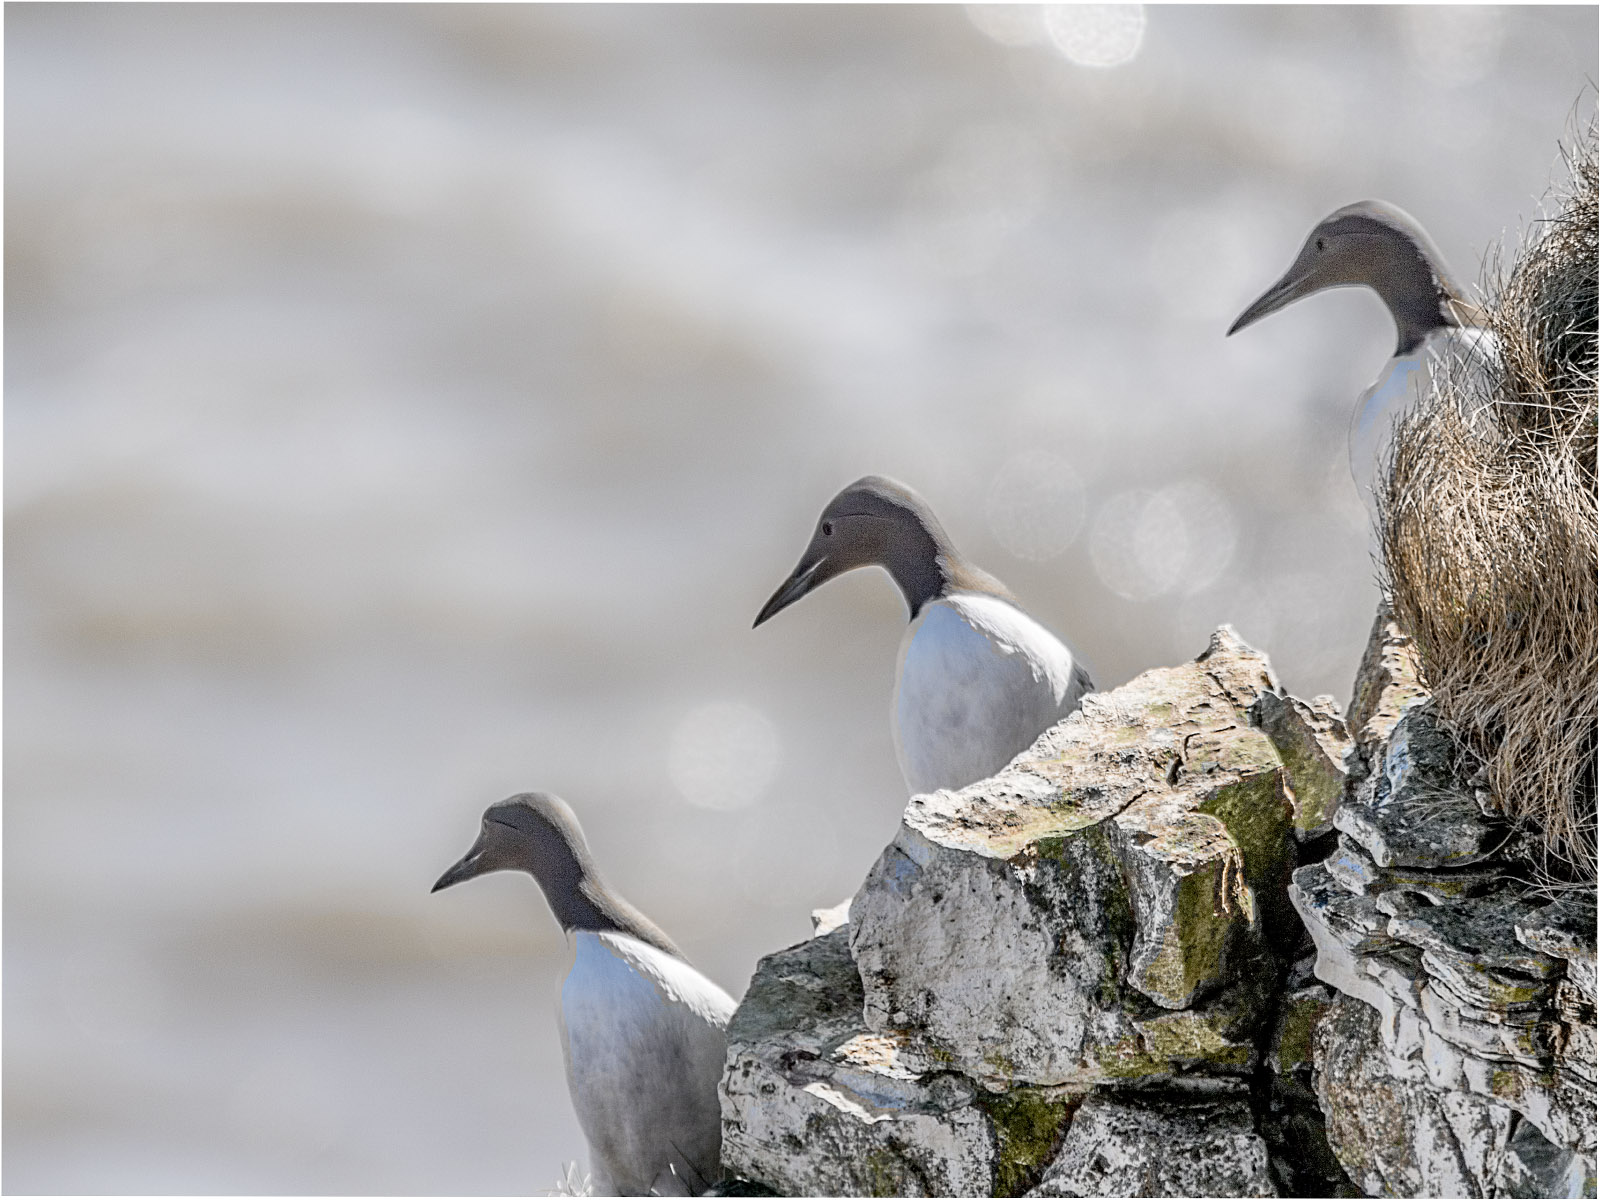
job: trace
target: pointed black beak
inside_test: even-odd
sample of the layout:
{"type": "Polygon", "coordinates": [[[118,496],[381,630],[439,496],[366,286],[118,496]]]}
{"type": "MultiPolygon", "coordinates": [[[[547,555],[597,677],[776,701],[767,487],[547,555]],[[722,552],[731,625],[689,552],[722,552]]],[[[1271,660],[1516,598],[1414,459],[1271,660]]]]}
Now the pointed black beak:
{"type": "Polygon", "coordinates": [[[831,576],[820,573],[827,560],[826,555],[809,562],[803,561],[768,600],[754,621],[752,628],[758,627],[782,610],[800,599],[831,576]]]}
{"type": "Polygon", "coordinates": [[[485,853],[481,845],[475,844],[468,854],[446,871],[430,889],[431,894],[483,873],[485,869],[485,853]]]}
{"type": "Polygon", "coordinates": [[[1290,273],[1283,277],[1244,310],[1229,329],[1226,336],[1230,336],[1263,318],[1285,307],[1294,301],[1319,289],[1311,271],[1300,272],[1292,267],[1290,273]]]}

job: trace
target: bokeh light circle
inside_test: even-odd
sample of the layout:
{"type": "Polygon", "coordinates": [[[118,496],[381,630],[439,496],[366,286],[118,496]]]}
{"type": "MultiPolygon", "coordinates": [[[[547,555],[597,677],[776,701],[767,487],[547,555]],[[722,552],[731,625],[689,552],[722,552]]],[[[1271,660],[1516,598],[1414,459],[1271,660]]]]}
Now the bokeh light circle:
{"type": "Polygon", "coordinates": [[[1491,73],[1498,62],[1505,34],[1503,9],[1491,6],[1428,5],[1395,10],[1401,20],[1407,52],[1420,74],[1429,82],[1444,88],[1455,89],[1479,82],[1491,73]]]}
{"type": "Polygon", "coordinates": [[[668,776],[683,799],[694,806],[728,812],[746,807],[761,797],[776,775],[780,757],[780,740],[774,723],[760,710],[739,701],[716,701],[696,707],[680,720],[671,738],[668,755],[668,776]]]}
{"type": "Polygon", "coordinates": [[[1127,600],[1144,601],[1170,594],[1192,595],[1213,583],[1231,562],[1237,541],[1237,525],[1229,503],[1213,488],[1201,482],[1182,482],[1154,492],[1138,488],[1114,495],[1099,509],[1090,539],[1090,560],[1104,587],[1127,600]]]}
{"type": "Polygon", "coordinates": [[[1032,561],[1045,561],[1059,556],[1077,539],[1085,517],[1085,489],[1080,475],[1064,457],[1045,451],[1025,451],[1009,459],[997,472],[988,494],[987,515],[991,533],[1013,556],[1032,561]]]}
{"type": "Polygon", "coordinates": [[[1042,6],[1030,4],[969,4],[964,6],[967,17],[973,26],[992,40],[1002,45],[1013,47],[1031,45],[1041,42],[1048,36],[1044,27],[1042,6]]]}
{"type": "Polygon", "coordinates": [[[1223,495],[1210,485],[1199,481],[1182,481],[1162,490],[1157,498],[1178,514],[1184,529],[1185,548],[1180,577],[1175,581],[1174,590],[1183,595],[1191,595],[1208,587],[1220,578],[1232,562],[1238,542],[1238,524],[1231,505],[1223,495]]]}
{"type": "Polygon", "coordinates": [[[1124,64],[1136,57],[1142,45],[1146,22],[1145,7],[1140,4],[1066,4],[1048,6],[1045,11],[1045,27],[1051,41],[1058,51],[1071,62],[1083,66],[1107,68],[1124,64]]]}

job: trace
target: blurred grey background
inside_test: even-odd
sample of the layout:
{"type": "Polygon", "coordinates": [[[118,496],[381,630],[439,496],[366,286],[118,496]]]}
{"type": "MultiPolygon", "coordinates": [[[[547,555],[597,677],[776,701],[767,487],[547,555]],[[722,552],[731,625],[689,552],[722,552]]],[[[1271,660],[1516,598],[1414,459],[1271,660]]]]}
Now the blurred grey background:
{"type": "Polygon", "coordinates": [[[1535,213],[1572,113],[1593,108],[1595,8],[1178,8],[1120,9],[22,5],[6,8],[4,1178],[7,1192],[521,1192],[546,1190],[585,1151],[566,1097],[552,1012],[569,950],[531,881],[503,875],[433,897],[428,886],[472,841],[483,806],[518,789],[553,789],[573,803],[610,878],[737,996],[759,956],[808,934],[808,911],[851,893],[893,831],[904,799],[887,721],[903,605],[881,574],[847,576],[756,633],[748,628],[838,486],[874,470],[921,489],[960,545],[1088,657],[1103,688],[1196,654],[1223,620],[1267,651],[1293,691],[1345,698],[1377,597],[1343,441],[1349,406],[1392,349],[1389,319],[1369,293],[1329,293],[1226,341],[1229,320],[1286,267],[1313,222],[1345,201],[1380,195],[1417,214],[1464,278],[1535,213]]]}

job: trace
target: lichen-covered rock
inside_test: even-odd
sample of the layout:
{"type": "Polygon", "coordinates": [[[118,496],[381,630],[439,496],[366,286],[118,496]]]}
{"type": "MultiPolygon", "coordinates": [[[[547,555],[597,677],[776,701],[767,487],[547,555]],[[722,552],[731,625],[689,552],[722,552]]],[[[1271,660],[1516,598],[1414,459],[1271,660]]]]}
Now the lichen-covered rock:
{"type": "Polygon", "coordinates": [[[1270,691],[1262,693],[1250,709],[1251,720],[1268,735],[1285,767],[1293,813],[1293,826],[1296,838],[1308,841],[1329,831],[1343,795],[1346,779],[1344,760],[1352,741],[1332,697],[1320,696],[1309,703],[1270,691]]]}
{"type": "Polygon", "coordinates": [[[1425,895],[1436,904],[1480,894],[1501,884],[1506,878],[1505,865],[1491,862],[1462,868],[1430,870],[1398,867],[1379,867],[1365,850],[1346,835],[1340,834],[1335,849],[1322,863],[1342,890],[1361,895],[1376,895],[1390,890],[1425,895]]]}
{"type": "Polygon", "coordinates": [[[1533,1125],[1523,1122],[1510,1139],[1497,1175],[1495,1196],[1535,1198],[1594,1196],[1596,1183],[1593,1164],[1576,1152],[1556,1147],[1543,1137],[1533,1125]]]}
{"type": "Polygon", "coordinates": [[[763,960],[731,1025],[723,1098],[725,1166],[746,1185],[790,1194],[1325,1195],[1595,1195],[1595,908],[1593,895],[1536,896],[1528,889],[1502,823],[1483,815],[1419,681],[1411,646],[1381,619],[1360,671],[1347,737],[1330,702],[1302,703],[1280,693],[1265,661],[1224,628],[1195,663],[1147,673],[1116,691],[1096,695],[998,775],[966,789],[911,798],[899,831],[852,900],[813,915],[819,937],[763,960]]]}
{"type": "Polygon", "coordinates": [[[1359,1001],[1341,996],[1317,1029],[1314,1044],[1317,1083],[1330,1144],[1354,1183],[1367,1195],[1410,1196],[1486,1196],[1492,1193],[1494,1177],[1516,1120],[1510,1107],[1460,1092],[1440,1091],[1423,1082],[1400,1078],[1392,1071],[1376,1011],[1359,1001]]]}
{"type": "Polygon", "coordinates": [[[848,952],[847,926],[761,960],[745,996],[728,1027],[729,1055],[721,1090],[724,1170],[789,1195],[984,1195],[993,1191],[998,1163],[993,1123],[977,1102],[979,1089],[956,1073],[912,1071],[901,1059],[902,1040],[873,1034],[861,1023],[861,982],[848,952]]]}
{"type": "Polygon", "coordinates": [[[1357,753],[1347,765],[1357,782],[1372,747],[1385,741],[1395,725],[1409,707],[1427,698],[1429,694],[1422,682],[1420,662],[1414,641],[1400,629],[1387,609],[1381,608],[1376,618],[1355,679],[1351,704],[1346,720],[1357,753]]]}
{"type": "Polygon", "coordinates": [[[1422,962],[1431,979],[1441,984],[1467,1004],[1503,1012],[1543,1008],[1551,996],[1555,977],[1562,969],[1559,961],[1526,946],[1515,935],[1515,922],[1525,909],[1508,890],[1442,905],[1420,904],[1410,911],[1391,917],[1386,930],[1391,937],[1422,949],[1422,962]]]}
{"type": "Polygon", "coordinates": [[[1057,1155],[1031,1196],[1275,1196],[1279,1194],[1269,1173],[1266,1144],[1255,1130],[1252,1113],[1242,1087],[1229,1095],[1091,1095],[1080,1107],[1057,1155]]]}
{"type": "Polygon", "coordinates": [[[1113,692],[1095,695],[1000,774],[963,790],[913,797],[895,838],[852,903],[851,948],[865,985],[866,1023],[877,1032],[913,1028],[963,1072],[993,1088],[1018,1083],[1082,1088],[1130,1073],[1165,1075],[1194,1068],[1247,1069],[1250,1029],[1239,1027],[1222,992],[1265,952],[1269,932],[1289,921],[1284,896],[1293,845],[1286,773],[1270,739],[1248,721],[1247,710],[1276,685],[1265,660],[1224,628],[1195,663],[1146,673],[1113,692]]]}
{"type": "Polygon", "coordinates": [[[1551,905],[1529,891],[1502,826],[1485,816],[1458,773],[1455,748],[1408,669],[1410,647],[1380,620],[1384,646],[1369,646],[1351,715],[1356,734],[1346,797],[1333,822],[1342,835],[1327,860],[1298,869],[1289,893],[1317,948],[1316,975],[1342,993],[1313,1036],[1315,1079],[1330,1144],[1355,1183],[1371,1195],[1594,1194],[1594,902],[1592,894],[1570,893],[1551,905]]]}
{"type": "Polygon", "coordinates": [[[1529,908],[1519,913],[1516,923],[1516,936],[1524,945],[1567,962],[1567,977],[1592,1006],[1596,998],[1596,895],[1593,889],[1574,889],[1566,892],[1552,903],[1541,908],[1529,908]]]}
{"type": "Polygon", "coordinates": [[[1362,786],[1354,788],[1334,817],[1333,825],[1362,847],[1380,867],[1448,868],[1477,862],[1504,841],[1504,832],[1483,816],[1468,787],[1455,776],[1457,754],[1454,742],[1432,717],[1430,704],[1411,706],[1390,731],[1379,769],[1367,776],[1362,786]]]}
{"type": "Polygon", "coordinates": [[[1343,993],[1342,1004],[1359,1002],[1364,1022],[1320,1023],[1324,1054],[1317,1062],[1318,1083],[1331,1143],[1344,1167],[1363,1190],[1416,1195],[1488,1194],[1490,1175],[1474,1167],[1477,1191],[1460,1192],[1465,1150],[1439,1132],[1448,1125],[1475,1147],[1487,1136],[1483,1104],[1517,1114],[1560,1148],[1591,1155],[1594,1143],[1593,1009],[1563,980],[1538,979],[1532,971],[1551,971],[1551,961],[1502,936],[1517,918],[1516,902],[1483,897],[1475,912],[1453,913],[1450,906],[1401,907],[1385,928],[1400,944],[1383,949],[1356,950],[1352,926],[1328,919],[1336,905],[1305,902],[1304,897],[1330,899],[1320,864],[1297,871],[1294,893],[1318,945],[1317,975],[1343,993]],[[1381,1163],[1382,1130],[1388,1130],[1409,1148],[1406,1168],[1381,1163]],[[1571,998],[1570,1017],[1554,1000],[1555,993],[1571,998]],[[1329,1104],[1341,1104],[1341,1125],[1329,1104]]]}

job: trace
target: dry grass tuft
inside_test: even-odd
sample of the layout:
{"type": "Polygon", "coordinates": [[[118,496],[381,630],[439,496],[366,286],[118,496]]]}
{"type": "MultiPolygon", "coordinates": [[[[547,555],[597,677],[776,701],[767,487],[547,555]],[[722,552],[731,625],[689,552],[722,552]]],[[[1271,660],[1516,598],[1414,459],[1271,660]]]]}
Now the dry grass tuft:
{"type": "Polygon", "coordinates": [[[587,1173],[581,1172],[575,1161],[564,1163],[562,1177],[556,1181],[554,1188],[543,1194],[554,1197],[586,1197],[594,1195],[592,1177],[587,1173]]]}
{"type": "Polygon", "coordinates": [[[1385,582],[1396,617],[1414,638],[1441,715],[1464,748],[1481,761],[1497,808],[1541,837],[1549,879],[1593,881],[1596,862],[1597,574],[1596,437],[1600,411],[1596,390],[1597,175],[1595,126],[1590,125],[1566,160],[1570,180],[1551,206],[1555,213],[1527,231],[1508,270],[1496,259],[1485,268],[1485,323],[1500,341],[1500,361],[1488,369],[1460,364],[1436,374],[1436,388],[1394,434],[1389,485],[1380,499],[1385,582]]]}

